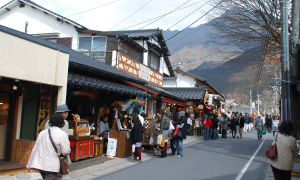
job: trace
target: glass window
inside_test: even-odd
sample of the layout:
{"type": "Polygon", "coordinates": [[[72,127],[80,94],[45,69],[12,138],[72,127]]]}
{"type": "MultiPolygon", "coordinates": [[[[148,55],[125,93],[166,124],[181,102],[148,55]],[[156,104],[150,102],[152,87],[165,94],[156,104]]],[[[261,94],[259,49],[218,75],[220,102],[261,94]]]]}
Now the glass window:
{"type": "Polygon", "coordinates": [[[79,51],[105,51],[106,49],[106,37],[80,37],[79,40],[79,51]]]}
{"type": "Polygon", "coordinates": [[[93,37],[93,46],[92,51],[105,51],[106,49],[106,37],[93,37]]]}
{"type": "Polygon", "coordinates": [[[82,37],[80,38],[79,39],[79,51],[91,51],[92,43],[92,38],[90,37],[82,37]]]}
{"type": "Polygon", "coordinates": [[[156,70],[159,70],[160,61],[160,57],[153,52],[150,52],[149,58],[150,64],[149,62],[150,67],[156,70]]]}

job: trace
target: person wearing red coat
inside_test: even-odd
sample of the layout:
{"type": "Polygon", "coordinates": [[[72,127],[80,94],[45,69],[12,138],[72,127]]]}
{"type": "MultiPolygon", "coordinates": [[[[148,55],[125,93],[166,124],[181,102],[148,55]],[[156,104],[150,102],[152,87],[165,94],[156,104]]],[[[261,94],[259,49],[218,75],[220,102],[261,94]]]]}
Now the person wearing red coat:
{"type": "Polygon", "coordinates": [[[205,141],[210,140],[210,136],[211,138],[210,133],[212,125],[211,116],[210,114],[203,122],[204,130],[204,137],[205,141]]]}

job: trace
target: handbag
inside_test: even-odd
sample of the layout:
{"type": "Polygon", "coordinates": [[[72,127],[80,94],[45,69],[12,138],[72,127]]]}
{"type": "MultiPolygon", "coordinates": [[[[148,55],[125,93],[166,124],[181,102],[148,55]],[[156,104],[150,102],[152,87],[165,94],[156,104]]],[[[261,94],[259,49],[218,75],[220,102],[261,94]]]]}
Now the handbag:
{"type": "Polygon", "coordinates": [[[149,142],[150,145],[153,145],[153,137],[151,135],[149,142]]]}
{"type": "Polygon", "coordinates": [[[157,137],[157,145],[160,145],[162,141],[162,134],[159,134],[157,137]]]}
{"type": "Polygon", "coordinates": [[[160,147],[164,147],[165,143],[165,139],[166,138],[162,137],[162,141],[161,142],[160,147]]]}
{"type": "Polygon", "coordinates": [[[50,129],[48,129],[48,133],[50,138],[51,143],[56,152],[59,159],[60,165],[60,172],[62,175],[66,175],[69,174],[69,169],[68,164],[65,159],[64,157],[60,157],[59,152],[58,154],[57,148],[54,143],[52,138],[50,129]]]}
{"type": "Polygon", "coordinates": [[[177,127],[173,134],[174,138],[178,133],[179,129],[179,127],[177,127]]]}
{"type": "Polygon", "coordinates": [[[207,124],[207,120],[205,119],[203,122],[203,126],[205,126],[207,124]]]}
{"type": "Polygon", "coordinates": [[[274,145],[273,145],[269,147],[268,148],[266,151],[266,155],[269,159],[273,160],[277,158],[277,147],[276,142],[277,144],[277,139],[278,133],[277,132],[275,139],[275,141],[274,145]]]}
{"type": "Polygon", "coordinates": [[[169,128],[169,132],[172,132],[175,128],[171,122],[170,121],[169,128]]]}

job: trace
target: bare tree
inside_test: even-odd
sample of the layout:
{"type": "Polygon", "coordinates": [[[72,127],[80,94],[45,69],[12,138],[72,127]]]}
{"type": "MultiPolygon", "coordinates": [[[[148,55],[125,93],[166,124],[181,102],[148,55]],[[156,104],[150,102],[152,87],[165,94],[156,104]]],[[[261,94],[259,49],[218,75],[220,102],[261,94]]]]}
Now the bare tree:
{"type": "Polygon", "coordinates": [[[221,6],[218,7],[221,15],[211,24],[220,31],[219,37],[238,43],[253,42],[257,42],[259,43],[264,42],[271,40],[279,44],[280,44],[280,0],[228,0],[223,2],[221,6]]]}

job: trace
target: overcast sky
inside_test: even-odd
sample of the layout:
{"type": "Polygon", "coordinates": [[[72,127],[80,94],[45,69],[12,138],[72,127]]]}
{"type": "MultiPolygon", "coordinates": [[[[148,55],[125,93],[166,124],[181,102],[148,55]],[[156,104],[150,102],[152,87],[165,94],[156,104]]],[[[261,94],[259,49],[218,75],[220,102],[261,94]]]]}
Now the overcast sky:
{"type": "MultiPolygon", "coordinates": [[[[62,15],[76,22],[85,26],[90,29],[100,30],[104,31],[111,30],[117,30],[132,29],[146,29],[159,28],[165,30],[171,27],[171,30],[180,30],[192,23],[212,8],[211,0],[32,0],[36,3],[52,11],[62,15]],[[153,18],[161,16],[179,7],[184,9],[175,11],[156,21],[153,18]],[[136,26],[132,26],[152,18],[153,20],[144,23],[136,26]],[[191,13],[190,16],[180,22],[180,20],[191,13]],[[88,10],[90,11],[80,13],[80,12],[88,10]],[[79,13],[81,14],[74,15],[74,14],[79,13]]],[[[195,27],[206,22],[212,17],[206,16],[191,27],[195,27]]],[[[0,7],[11,1],[9,0],[0,0],[0,7]]]]}

